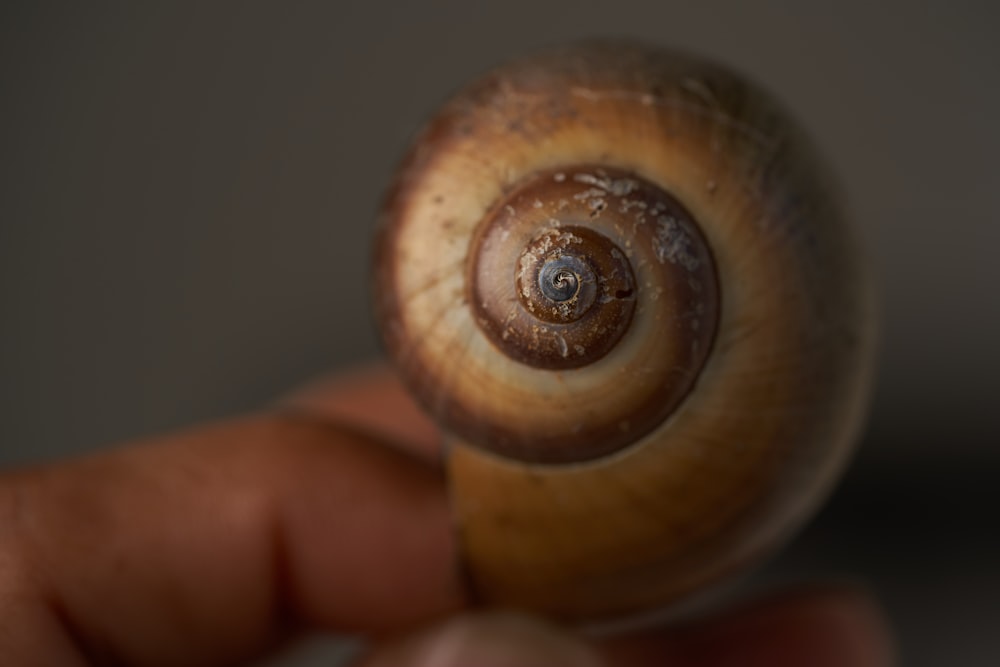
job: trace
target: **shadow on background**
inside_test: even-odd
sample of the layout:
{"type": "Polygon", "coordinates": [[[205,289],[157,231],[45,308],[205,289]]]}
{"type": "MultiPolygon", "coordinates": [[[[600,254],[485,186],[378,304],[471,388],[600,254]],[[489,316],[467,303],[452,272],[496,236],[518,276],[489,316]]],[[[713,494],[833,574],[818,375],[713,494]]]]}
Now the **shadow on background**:
{"type": "Polygon", "coordinates": [[[368,307],[367,260],[375,210],[396,159],[423,118],[454,88],[496,62],[539,46],[591,35],[625,35],[694,50],[737,66],[777,93],[810,130],[839,173],[882,280],[884,310],[881,373],[866,447],[833,501],[795,544],[764,572],[761,581],[843,572],[872,583],[891,609],[907,665],[994,665],[998,663],[999,533],[996,528],[998,431],[991,390],[1000,371],[1000,314],[993,292],[1000,279],[996,154],[1000,154],[996,11],[984,3],[839,3],[808,9],[793,1],[699,4],[630,0],[615,3],[510,1],[505,3],[332,3],[317,6],[129,5],[113,8],[4,2],[0,14],[0,461],[14,463],[53,458],[196,421],[253,408],[323,371],[377,355],[368,307]]]}

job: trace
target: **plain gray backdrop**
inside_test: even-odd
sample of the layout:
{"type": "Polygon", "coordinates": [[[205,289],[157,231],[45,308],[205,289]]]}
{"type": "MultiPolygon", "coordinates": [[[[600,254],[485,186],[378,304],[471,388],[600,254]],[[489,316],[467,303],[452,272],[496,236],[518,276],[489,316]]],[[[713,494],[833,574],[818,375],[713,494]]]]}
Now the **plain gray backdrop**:
{"type": "Polygon", "coordinates": [[[0,462],[13,465],[84,452],[121,440],[253,408],[320,373],[374,358],[378,353],[368,307],[368,257],[375,210],[395,162],[422,120],[455,88],[492,64],[534,48],[593,35],[632,36],[705,54],[737,67],[777,94],[811,132],[839,175],[880,277],[882,312],[880,376],[866,440],[853,469],[832,502],[796,543],[761,575],[761,581],[838,573],[868,581],[889,607],[907,665],[994,665],[1000,663],[1000,523],[991,509],[1000,507],[996,377],[1000,377],[1000,262],[998,12],[987,2],[677,2],[649,0],[543,2],[539,0],[297,3],[42,3],[5,1],[0,10],[0,462]]]}

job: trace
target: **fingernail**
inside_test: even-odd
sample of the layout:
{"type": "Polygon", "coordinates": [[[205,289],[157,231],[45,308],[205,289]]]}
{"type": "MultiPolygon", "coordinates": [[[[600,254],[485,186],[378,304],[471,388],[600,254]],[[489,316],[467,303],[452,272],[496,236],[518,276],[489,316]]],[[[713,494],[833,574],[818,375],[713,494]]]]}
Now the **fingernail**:
{"type": "Polygon", "coordinates": [[[594,650],[570,634],[532,618],[513,614],[496,613],[462,617],[448,621],[444,625],[401,645],[396,649],[371,662],[372,667],[506,667],[599,667],[603,664],[594,650]]]}

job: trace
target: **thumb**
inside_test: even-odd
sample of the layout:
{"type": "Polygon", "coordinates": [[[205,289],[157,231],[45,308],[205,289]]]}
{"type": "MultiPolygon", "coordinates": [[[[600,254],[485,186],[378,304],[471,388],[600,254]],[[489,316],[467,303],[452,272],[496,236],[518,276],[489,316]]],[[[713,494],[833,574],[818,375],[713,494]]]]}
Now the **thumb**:
{"type": "Polygon", "coordinates": [[[361,662],[361,667],[509,667],[600,667],[604,664],[595,651],[574,636],[534,618],[507,613],[491,613],[455,617],[438,626],[413,636],[377,648],[361,662]]]}

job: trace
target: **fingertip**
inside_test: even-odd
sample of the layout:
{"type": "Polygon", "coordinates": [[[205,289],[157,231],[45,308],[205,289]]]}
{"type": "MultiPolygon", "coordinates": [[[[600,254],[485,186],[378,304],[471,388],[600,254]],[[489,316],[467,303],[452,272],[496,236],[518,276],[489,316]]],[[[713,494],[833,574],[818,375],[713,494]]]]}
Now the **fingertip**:
{"type": "Polygon", "coordinates": [[[869,593],[859,587],[838,585],[816,587],[768,596],[712,619],[669,631],[604,642],[604,653],[611,665],[632,667],[663,664],[706,667],[737,664],[747,667],[789,667],[806,664],[816,667],[889,667],[895,664],[895,651],[887,619],[879,604],[869,593]]]}
{"type": "MultiPolygon", "coordinates": [[[[821,667],[887,667],[895,663],[895,651],[887,615],[871,592],[857,584],[832,583],[819,585],[789,593],[780,593],[767,599],[756,609],[751,607],[730,622],[734,635],[757,641],[760,653],[759,665],[812,664],[821,667]]],[[[726,632],[723,625],[719,632],[726,632]]]]}
{"type": "Polygon", "coordinates": [[[859,586],[847,585],[833,586],[821,593],[815,593],[811,600],[800,602],[801,607],[793,607],[784,613],[795,616],[805,629],[803,635],[814,631],[818,646],[822,640],[829,649],[831,654],[831,665],[850,665],[856,667],[887,667],[896,663],[895,650],[889,619],[883,607],[871,592],[859,586]]]}

